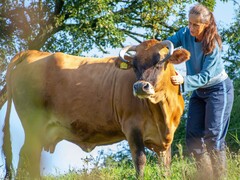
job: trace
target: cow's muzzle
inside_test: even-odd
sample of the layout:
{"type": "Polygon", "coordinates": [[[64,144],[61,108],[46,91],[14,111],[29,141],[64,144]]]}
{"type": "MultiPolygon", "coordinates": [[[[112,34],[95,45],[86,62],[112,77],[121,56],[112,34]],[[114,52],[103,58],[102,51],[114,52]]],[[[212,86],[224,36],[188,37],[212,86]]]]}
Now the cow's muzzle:
{"type": "Polygon", "coordinates": [[[151,95],[155,94],[155,92],[154,88],[149,82],[143,81],[137,81],[137,82],[133,84],[133,92],[134,96],[136,96],[140,98],[145,98],[151,95]]]}

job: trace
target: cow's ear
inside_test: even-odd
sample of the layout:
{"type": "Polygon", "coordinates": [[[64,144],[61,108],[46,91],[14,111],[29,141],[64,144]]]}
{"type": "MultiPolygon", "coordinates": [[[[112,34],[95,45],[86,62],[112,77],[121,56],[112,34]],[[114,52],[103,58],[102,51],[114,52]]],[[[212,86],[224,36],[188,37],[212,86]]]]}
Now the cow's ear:
{"type": "Polygon", "coordinates": [[[123,57],[130,62],[127,62],[129,63],[121,61],[120,58],[117,58],[115,61],[115,66],[118,68],[125,70],[132,68],[132,59],[134,58],[127,56],[123,57]]]}
{"type": "Polygon", "coordinates": [[[190,56],[190,52],[185,49],[181,49],[183,48],[174,50],[174,51],[172,55],[169,59],[168,61],[174,64],[179,64],[188,60],[189,60],[190,56]]]}

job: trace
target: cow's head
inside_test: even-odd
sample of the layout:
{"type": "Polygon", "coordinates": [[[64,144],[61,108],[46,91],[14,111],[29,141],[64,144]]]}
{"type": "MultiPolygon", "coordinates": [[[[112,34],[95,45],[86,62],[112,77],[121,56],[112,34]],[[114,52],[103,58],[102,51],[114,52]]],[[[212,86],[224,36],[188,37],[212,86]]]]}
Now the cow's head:
{"type": "Polygon", "coordinates": [[[117,60],[116,64],[118,68],[125,69],[133,68],[135,72],[138,81],[133,84],[133,91],[134,95],[140,98],[148,98],[157,104],[156,100],[153,100],[155,95],[160,91],[161,91],[162,87],[158,87],[164,84],[163,82],[170,82],[170,78],[169,74],[165,76],[163,75],[169,73],[167,69],[168,64],[178,64],[185,61],[189,59],[190,55],[188,51],[184,49],[180,49],[174,50],[173,44],[169,40],[163,41],[159,41],[152,39],[154,40],[149,40],[142,43],[136,46],[127,46],[120,50],[118,62],[117,60]],[[131,50],[135,55],[127,55],[131,50]],[[167,77],[169,79],[163,79],[167,77]]]}

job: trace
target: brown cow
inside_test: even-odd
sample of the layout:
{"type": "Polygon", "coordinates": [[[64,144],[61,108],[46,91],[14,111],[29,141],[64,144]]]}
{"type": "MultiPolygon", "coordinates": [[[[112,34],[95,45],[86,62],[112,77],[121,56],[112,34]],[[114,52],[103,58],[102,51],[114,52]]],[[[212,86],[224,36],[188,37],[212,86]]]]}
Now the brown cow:
{"type": "MultiPolygon", "coordinates": [[[[25,141],[20,153],[18,175],[29,173],[30,177],[40,177],[40,157],[42,149],[53,152],[57,143],[64,139],[76,144],[84,151],[90,151],[97,146],[115,143],[126,139],[129,144],[137,175],[142,177],[146,160],[144,149],[146,147],[154,151],[159,155],[163,152],[170,152],[170,147],[184,108],[184,103],[179,86],[172,85],[170,78],[175,72],[172,62],[187,60],[190,54],[185,49],[174,50],[170,41],[164,41],[148,40],[138,45],[124,48],[120,52],[120,57],[96,58],[80,57],[64,54],[59,52],[53,54],[46,52],[28,51],[17,54],[8,66],[7,75],[7,83],[8,103],[4,131],[4,143],[3,147],[6,157],[7,176],[11,176],[11,164],[12,160],[9,130],[9,117],[11,106],[12,99],[25,132],[25,141]],[[130,56],[124,55],[129,51],[134,51],[136,55],[130,56]]],[[[170,159],[165,162],[170,163],[170,159]]]]}

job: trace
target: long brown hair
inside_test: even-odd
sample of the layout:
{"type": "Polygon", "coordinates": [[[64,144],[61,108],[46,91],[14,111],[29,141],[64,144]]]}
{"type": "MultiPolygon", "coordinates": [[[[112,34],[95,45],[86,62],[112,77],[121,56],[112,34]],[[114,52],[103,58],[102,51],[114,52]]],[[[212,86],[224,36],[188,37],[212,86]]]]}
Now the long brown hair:
{"type": "Polygon", "coordinates": [[[202,48],[205,55],[208,54],[212,53],[215,47],[215,42],[216,40],[220,48],[222,48],[222,41],[220,35],[218,34],[216,22],[212,12],[206,7],[200,4],[197,4],[190,9],[189,14],[193,14],[201,16],[201,22],[209,25],[205,28],[203,37],[202,42],[202,48]]]}

